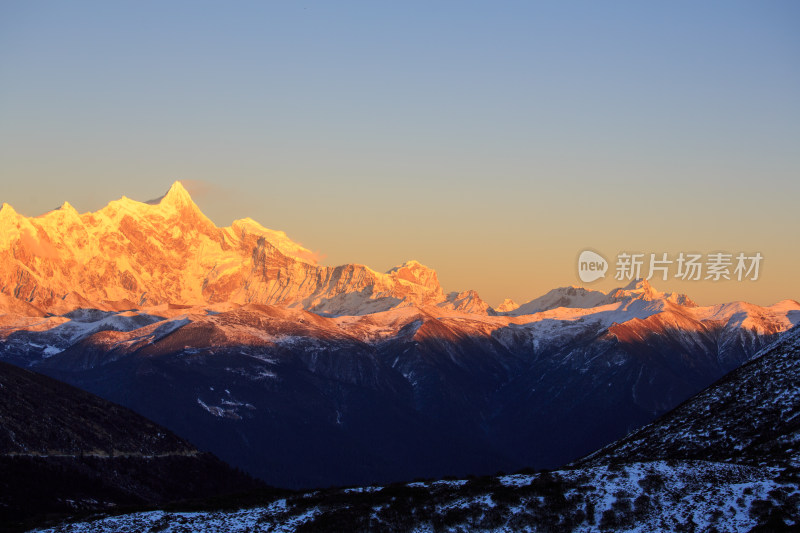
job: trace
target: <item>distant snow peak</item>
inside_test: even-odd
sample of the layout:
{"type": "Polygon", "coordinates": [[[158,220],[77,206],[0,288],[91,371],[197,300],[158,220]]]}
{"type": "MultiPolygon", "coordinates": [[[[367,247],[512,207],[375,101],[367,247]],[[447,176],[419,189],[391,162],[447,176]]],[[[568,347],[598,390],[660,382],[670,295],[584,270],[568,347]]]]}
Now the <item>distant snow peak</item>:
{"type": "Polygon", "coordinates": [[[471,313],[486,314],[489,308],[488,304],[481,299],[476,291],[472,290],[458,292],[452,292],[447,295],[445,302],[438,304],[439,307],[461,312],[471,313]]]}
{"type": "Polygon", "coordinates": [[[509,312],[509,314],[516,316],[541,312],[561,307],[570,308],[581,308],[585,309],[613,303],[615,300],[607,294],[600,291],[588,289],[582,287],[570,286],[557,288],[550,291],[544,295],[518,307],[517,309],[509,312]]]}
{"type": "Polygon", "coordinates": [[[520,305],[516,303],[513,299],[505,298],[501,304],[494,308],[495,311],[503,313],[506,312],[513,311],[520,307],[520,305]]]}
{"type": "Polygon", "coordinates": [[[402,264],[394,267],[387,271],[387,274],[391,275],[397,279],[403,280],[430,288],[435,288],[439,286],[438,277],[435,270],[422,264],[418,261],[414,260],[409,260],[402,264]]]}
{"type": "Polygon", "coordinates": [[[628,304],[635,301],[650,302],[659,302],[666,301],[686,307],[697,307],[696,303],[684,294],[668,292],[660,292],[645,279],[638,278],[632,280],[624,287],[614,289],[607,293],[601,291],[588,289],[578,286],[570,286],[553,289],[546,294],[516,308],[505,312],[497,308],[494,312],[517,316],[532,314],[559,308],[589,309],[615,303],[628,304]]]}
{"type": "Polygon", "coordinates": [[[696,307],[696,303],[684,294],[668,292],[661,292],[657,290],[645,279],[638,278],[632,280],[628,285],[623,288],[619,288],[612,290],[607,294],[616,301],[638,299],[646,301],[664,300],[684,306],[689,307],[696,307]]]}
{"type": "Polygon", "coordinates": [[[663,295],[652,287],[646,279],[637,278],[630,281],[625,287],[612,290],[609,295],[616,298],[633,297],[648,300],[657,299],[663,295]]]}
{"type": "Polygon", "coordinates": [[[635,278],[623,289],[628,290],[644,290],[653,289],[649,282],[645,279],[639,278],[635,278]]]}

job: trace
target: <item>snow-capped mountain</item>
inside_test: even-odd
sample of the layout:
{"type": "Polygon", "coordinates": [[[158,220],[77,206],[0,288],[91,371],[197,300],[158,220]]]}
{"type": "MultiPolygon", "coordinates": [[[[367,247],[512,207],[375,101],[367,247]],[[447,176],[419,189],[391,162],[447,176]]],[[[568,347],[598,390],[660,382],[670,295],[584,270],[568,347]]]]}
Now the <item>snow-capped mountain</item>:
{"type": "Polygon", "coordinates": [[[364,314],[403,305],[441,304],[450,308],[484,312],[486,307],[472,296],[444,295],[434,271],[413,260],[381,274],[356,263],[332,268],[316,265],[313,252],[290,240],[285,233],[264,228],[249,218],[234,221],[230,227],[218,228],[198,209],[181,183],[175,182],[164,197],[147,204],[122,197],[96,212],[80,214],[68,203],[39,217],[26,218],[5,203],[0,210],[0,293],[11,295],[48,312],[64,312],[90,304],[95,308],[127,308],[168,303],[188,305],[223,302],[293,305],[319,312],[333,314],[364,314]]]}
{"type": "Polygon", "coordinates": [[[527,315],[558,308],[590,308],[602,305],[613,303],[615,300],[603,292],[574,286],[553,289],[544,295],[509,310],[506,313],[510,315],[527,315]]]}
{"type": "Polygon", "coordinates": [[[684,294],[657,291],[647,280],[637,279],[633,279],[626,287],[614,289],[608,293],[608,296],[615,301],[624,301],[628,299],[639,299],[647,301],[663,300],[683,306],[688,307],[695,307],[697,304],[684,294]]]}
{"type": "Polygon", "coordinates": [[[520,306],[513,299],[507,298],[496,307],[492,309],[498,313],[505,313],[516,309],[520,306]]]}
{"type": "Polygon", "coordinates": [[[515,316],[537,313],[558,308],[573,308],[586,309],[614,303],[634,300],[671,302],[686,307],[692,307],[697,305],[685,294],[659,292],[653,288],[646,279],[634,279],[626,287],[614,289],[608,293],[576,286],[556,288],[543,295],[525,304],[518,306],[511,301],[513,305],[506,305],[507,299],[495,312],[515,316]]]}

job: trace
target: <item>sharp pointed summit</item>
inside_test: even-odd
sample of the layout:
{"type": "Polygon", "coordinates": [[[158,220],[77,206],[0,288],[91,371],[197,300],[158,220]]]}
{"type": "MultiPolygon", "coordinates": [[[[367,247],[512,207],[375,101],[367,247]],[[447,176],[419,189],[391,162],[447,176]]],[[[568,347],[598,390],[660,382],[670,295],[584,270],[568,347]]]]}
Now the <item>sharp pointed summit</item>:
{"type": "Polygon", "coordinates": [[[159,198],[145,202],[146,204],[167,207],[173,207],[177,209],[188,207],[192,207],[197,209],[197,207],[189,193],[180,181],[175,181],[164,195],[159,198]]]}
{"type": "Polygon", "coordinates": [[[175,181],[171,186],[165,196],[161,199],[161,203],[180,204],[194,204],[194,203],[189,193],[180,181],[175,181]]]}
{"type": "Polygon", "coordinates": [[[9,216],[17,215],[17,213],[11,205],[7,203],[3,203],[0,207],[0,214],[11,217],[9,216]]]}
{"type": "Polygon", "coordinates": [[[497,312],[501,312],[501,313],[513,311],[519,308],[521,306],[516,303],[513,299],[507,298],[503,300],[503,302],[494,309],[497,312]]]}

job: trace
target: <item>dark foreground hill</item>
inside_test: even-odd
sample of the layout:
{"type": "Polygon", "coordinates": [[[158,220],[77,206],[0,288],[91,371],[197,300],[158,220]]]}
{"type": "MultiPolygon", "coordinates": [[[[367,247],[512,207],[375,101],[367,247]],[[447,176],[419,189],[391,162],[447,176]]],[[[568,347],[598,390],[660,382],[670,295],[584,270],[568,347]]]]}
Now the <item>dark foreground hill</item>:
{"type": "Polygon", "coordinates": [[[215,496],[250,490],[262,486],[248,476],[229,467],[211,454],[201,452],[172,433],[127,409],[45,376],[0,362],[0,530],[20,527],[25,523],[84,511],[105,510],[128,505],[158,505],[176,500],[215,496]]]}

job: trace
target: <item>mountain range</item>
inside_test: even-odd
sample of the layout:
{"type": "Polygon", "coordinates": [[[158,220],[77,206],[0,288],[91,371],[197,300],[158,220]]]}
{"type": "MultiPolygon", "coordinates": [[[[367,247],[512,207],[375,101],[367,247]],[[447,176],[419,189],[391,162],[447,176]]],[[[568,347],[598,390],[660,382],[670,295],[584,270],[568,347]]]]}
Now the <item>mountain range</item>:
{"type": "Polygon", "coordinates": [[[268,230],[249,218],[234,221],[230,227],[218,228],[198,208],[180,182],[175,182],[164,197],[150,202],[138,202],[124,197],[96,212],[80,214],[68,203],[39,217],[28,218],[18,214],[8,203],[0,209],[0,291],[48,312],[90,307],[100,309],[151,306],[167,303],[187,305],[222,303],[251,303],[298,306],[321,314],[364,314],[404,305],[436,305],[445,308],[484,312],[489,307],[470,292],[444,294],[434,271],[413,260],[382,273],[357,264],[329,267],[317,265],[312,252],[289,239],[283,232],[268,230]]]}
{"type": "Polygon", "coordinates": [[[642,279],[606,293],[578,287],[561,287],[520,306],[508,301],[492,309],[474,291],[444,292],[435,271],[413,260],[382,273],[354,264],[330,267],[317,264],[311,251],[247,218],[220,229],[202,214],[179,182],[162,199],[145,203],[123,198],[94,213],[78,214],[69,204],[39,217],[25,218],[4,203],[0,218],[0,359],[54,377],[138,412],[199,447],[273,485],[290,488],[325,487],[516,470],[523,467],[556,468],[605,446],[657,418],[741,365],[800,320],[800,304],[788,299],[766,307],[739,302],[699,307],[688,295],[660,292],[642,279]]]}

